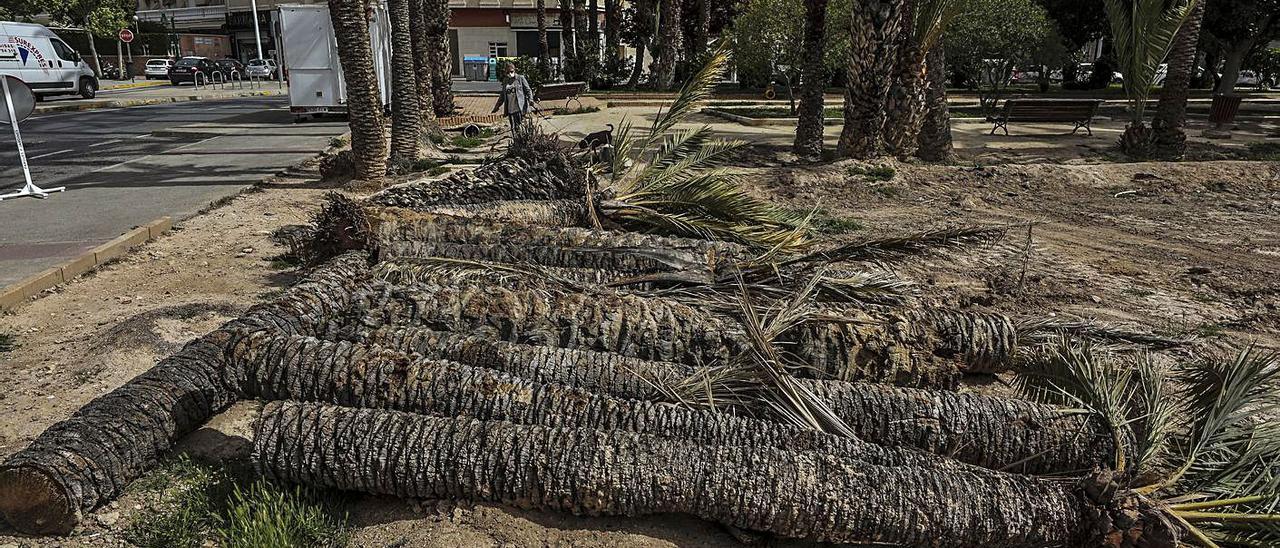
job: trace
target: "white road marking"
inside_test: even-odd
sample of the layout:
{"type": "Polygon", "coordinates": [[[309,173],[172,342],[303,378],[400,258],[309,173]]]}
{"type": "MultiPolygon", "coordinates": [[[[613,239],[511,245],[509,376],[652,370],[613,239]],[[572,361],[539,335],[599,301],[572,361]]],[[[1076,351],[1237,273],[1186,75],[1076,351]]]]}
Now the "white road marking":
{"type": "Polygon", "coordinates": [[[112,140],[104,141],[88,145],[89,148],[96,147],[116,143],[121,141],[121,139],[114,139],[112,140]]]}
{"type": "Polygon", "coordinates": [[[51,156],[68,152],[70,152],[74,149],[67,149],[63,150],[60,150],[35,156],[31,156],[30,159],[38,159],[51,156]]]}
{"type": "Polygon", "coordinates": [[[147,159],[157,155],[161,155],[204,143],[211,140],[216,139],[223,136],[220,135],[181,145],[158,153],[142,156],[90,171],[88,174],[96,173],[116,168],[138,161],[147,159]]]}

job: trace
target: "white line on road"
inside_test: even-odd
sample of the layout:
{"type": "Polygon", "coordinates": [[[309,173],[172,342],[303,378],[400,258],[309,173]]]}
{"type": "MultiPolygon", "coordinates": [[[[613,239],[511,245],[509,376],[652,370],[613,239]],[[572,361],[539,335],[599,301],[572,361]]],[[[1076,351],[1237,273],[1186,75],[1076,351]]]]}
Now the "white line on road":
{"type": "Polygon", "coordinates": [[[114,139],[112,140],[104,141],[88,145],[90,148],[95,147],[116,143],[121,141],[121,139],[114,139]]]}
{"type": "Polygon", "coordinates": [[[70,152],[74,149],[67,149],[63,150],[60,150],[35,156],[31,156],[30,159],[38,159],[51,156],[68,152],[70,152]]]}
{"type": "Polygon", "coordinates": [[[147,159],[157,155],[161,155],[204,143],[211,140],[219,138],[224,136],[219,135],[176,147],[157,153],[130,159],[108,166],[96,169],[86,174],[91,174],[113,169],[113,168],[120,167],[138,161],[147,159]]]}

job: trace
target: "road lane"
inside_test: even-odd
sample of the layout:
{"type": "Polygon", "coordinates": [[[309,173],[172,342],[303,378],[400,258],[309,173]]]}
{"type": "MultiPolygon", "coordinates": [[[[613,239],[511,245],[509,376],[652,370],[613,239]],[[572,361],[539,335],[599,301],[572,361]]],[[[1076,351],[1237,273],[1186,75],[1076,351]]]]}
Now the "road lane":
{"type": "MultiPolygon", "coordinates": [[[[42,200],[28,198],[0,201],[0,288],[65,261],[138,225],[166,215],[179,219],[189,217],[211,202],[234,193],[316,153],[346,129],[343,121],[294,124],[283,97],[252,98],[176,103],[142,107],[35,116],[21,126],[35,184],[45,187],[67,186],[67,191],[42,200]]],[[[23,184],[12,133],[0,134],[0,194],[23,184]]]]}

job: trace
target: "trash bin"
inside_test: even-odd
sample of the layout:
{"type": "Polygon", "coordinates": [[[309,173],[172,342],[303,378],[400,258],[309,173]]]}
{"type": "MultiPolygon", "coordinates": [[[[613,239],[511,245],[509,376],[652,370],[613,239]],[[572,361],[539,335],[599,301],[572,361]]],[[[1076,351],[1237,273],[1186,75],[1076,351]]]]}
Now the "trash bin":
{"type": "Polygon", "coordinates": [[[1225,94],[1215,94],[1212,100],[1209,121],[1219,127],[1233,122],[1241,104],[1242,96],[1225,94]]]}
{"type": "Polygon", "coordinates": [[[489,77],[489,65],[488,58],[484,56],[464,56],[463,65],[463,74],[466,81],[486,81],[489,77]]]}

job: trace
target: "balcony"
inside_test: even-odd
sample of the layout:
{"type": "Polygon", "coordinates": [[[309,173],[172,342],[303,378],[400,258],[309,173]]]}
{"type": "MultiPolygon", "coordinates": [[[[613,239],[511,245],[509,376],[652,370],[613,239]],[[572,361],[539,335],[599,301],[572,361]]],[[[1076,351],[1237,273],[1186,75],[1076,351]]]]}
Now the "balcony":
{"type": "Polygon", "coordinates": [[[140,10],[135,13],[140,21],[162,22],[162,15],[164,15],[164,23],[169,25],[169,19],[173,21],[172,25],[180,30],[221,26],[226,23],[227,7],[223,4],[210,6],[175,8],[151,10],[140,10]]]}

